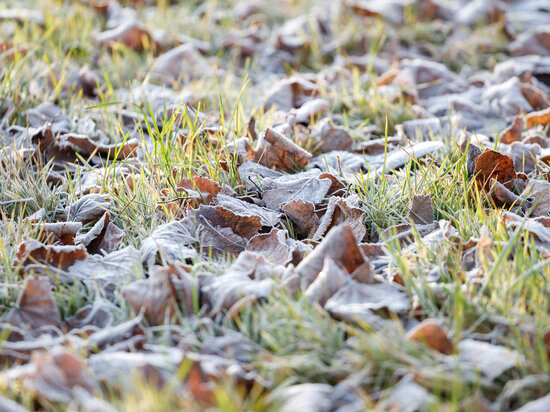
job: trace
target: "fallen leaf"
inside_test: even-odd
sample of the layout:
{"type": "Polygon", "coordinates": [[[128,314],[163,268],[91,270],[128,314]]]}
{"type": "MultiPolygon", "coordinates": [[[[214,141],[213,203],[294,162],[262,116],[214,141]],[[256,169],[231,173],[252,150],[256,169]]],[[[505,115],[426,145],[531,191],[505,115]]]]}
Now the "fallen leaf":
{"type": "Polygon", "coordinates": [[[281,221],[281,214],[273,211],[239,199],[222,194],[219,194],[217,198],[218,204],[218,209],[223,214],[219,208],[227,210],[237,215],[248,216],[257,216],[260,220],[261,226],[268,227],[276,227],[281,221]]]}
{"type": "Polygon", "coordinates": [[[153,64],[152,72],[152,76],[166,83],[170,83],[182,80],[186,83],[196,77],[207,75],[211,71],[208,63],[202,55],[198,51],[194,45],[190,43],[186,43],[174,48],[159,56],[153,64]]]}
{"type": "Polygon", "coordinates": [[[431,405],[435,404],[436,400],[435,396],[429,393],[425,388],[414,381],[414,377],[411,375],[407,375],[396,385],[390,389],[390,392],[388,396],[380,402],[379,407],[383,410],[394,411],[411,412],[423,410],[429,410],[431,405]]]}
{"type": "Polygon", "coordinates": [[[310,98],[318,94],[318,87],[313,83],[299,77],[292,77],[276,84],[267,92],[267,96],[264,103],[264,109],[268,110],[273,107],[279,110],[287,112],[293,108],[297,108],[310,98]]]}
{"type": "Polygon", "coordinates": [[[108,196],[97,194],[87,194],[67,206],[66,211],[69,220],[85,223],[90,222],[103,216],[111,207],[111,201],[108,196]]]}
{"type": "Polygon", "coordinates": [[[431,196],[427,195],[414,195],[412,201],[412,205],[409,213],[409,217],[414,223],[419,224],[428,224],[434,222],[434,213],[431,196]]]}
{"type": "Polygon", "coordinates": [[[376,312],[383,311],[388,311],[400,315],[405,314],[410,308],[410,303],[406,294],[402,292],[394,285],[385,283],[377,284],[368,284],[362,283],[352,280],[342,287],[328,299],[324,307],[329,312],[334,316],[338,318],[353,321],[361,320],[375,328],[381,328],[384,324],[384,320],[376,312]]]}
{"type": "Polygon", "coordinates": [[[515,141],[521,141],[521,136],[523,129],[523,121],[521,116],[515,116],[512,124],[505,128],[499,135],[499,141],[505,144],[510,144],[515,141]]]}
{"type": "Polygon", "coordinates": [[[519,363],[519,359],[516,353],[504,347],[470,339],[465,339],[458,344],[458,350],[460,354],[460,359],[462,363],[478,370],[488,379],[492,382],[506,371],[514,367],[519,363]]]}
{"type": "Polygon", "coordinates": [[[539,180],[531,179],[527,184],[524,190],[521,194],[520,197],[524,199],[532,199],[531,203],[533,207],[530,211],[531,217],[546,216],[550,215],[550,182],[539,180]]]}
{"type": "Polygon", "coordinates": [[[33,264],[43,264],[62,269],[66,269],[77,261],[85,259],[87,255],[86,248],[82,245],[62,245],[58,246],[50,245],[45,245],[33,239],[27,238],[19,244],[18,248],[16,265],[26,266],[33,264]]]}
{"type": "Polygon", "coordinates": [[[268,297],[271,293],[273,285],[272,277],[278,274],[277,272],[284,268],[269,263],[262,255],[250,251],[246,251],[239,254],[226,273],[221,276],[207,276],[201,280],[201,295],[203,299],[202,303],[209,305],[211,314],[216,313],[223,309],[230,309],[237,301],[243,297],[257,299],[268,297]]]}
{"type": "Polygon", "coordinates": [[[448,355],[452,354],[453,347],[452,343],[448,337],[447,331],[440,326],[438,322],[433,319],[426,319],[412,329],[407,333],[407,337],[411,340],[422,343],[435,350],[441,353],[448,355]]]}
{"type": "Polygon", "coordinates": [[[325,118],[318,123],[314,131],[317,137],[315,145],[315,152],[320,153],[324,153],[336,150],[349,150],[354,141],[352,137],[344,127],[334,125],[331,119],[325,118]]]}
{"type": "Polygon", "coordinates": [[[52,402],[58,402],[69,403],[72,398],[72,389],[79,387],[91,393],[95,388],[82,360],[67,349],[61,347],[57,347],[47,351],[37,351],[33,353],[30,364],[17,367],[7,370],[3,374],[9,385],[22,385],[42,397],[47,399],[52,402]]]}
{"type": "Polygon", "coordinates": [[[172,264],[168,266],[155,269],[150,273],[149,278],[135,281],[124,287],[122,291],[123,296],[136,314],[142,311],[145,318],[152,325],[158,325],[163,324],[170,320],[176,311],[180,311],[184,315],[190,315],[194,313],[194,300],[193,296],[197,294],[196,283],[186,271],[180,265],[172,264]]]}
{"type": "Polygon", "coordinates": [[[284,266],[293,261],[293,249],[289,244],[286,231],[278,229],[272,229],[268,234],[258,234],[250,239],[245,250],[257,253],[265,257],[270,262],[284,266]]]}
{"type": "Polygon", "coordinates": [[[262,193],[262,198],[268,208],[272,210],[278,211],[284,203],[300,200],[309,202],[315,204],[319,204],[327,195],[332,183],[330,179],[326,178],[320,178],[320,174],[317,170],[313,170],[292,175],[285,175],[275,179],[265,178],[262,181],[262,187],[264,190],[262,193]]]}
{"type": "Polygon", "coordinates": [[[110,221],[111,217],[110,213],[106,212],[103,216],[92,228],[92,229],[79,239],[84,246],[86,246],[88,253],[95,254],[103,252],[108,253],[115,250],[121,242],[124,232],[113,223],[110,221]]]}
{"type": "Polygon", "coordinates": [[[27,279],[23,289],[19,296],[15,307],[11,309],[4,319],[5,322],[28,331],[34,334],[40,334],[40,330],[45,327],[52,326],[60,328],[62,324],[57,304],[51,290],[52,285],[49,277],[44,277],[35,276],[27,279]]]}
{"type": "Polygon", "coordinates": [[[147,238],[143,242],[140,250],[143,261],[150,267],[157,263],[157,259],[166,264],[193,258],[197,255],[196,250],[188,245],[192,245],[199,240],[192,229],[192,225],[188,220],[184,219],[183,221],[166,223],[160,226],[147,238]]]}
{"type": "Polygon", "coordinates": [[[299,199],[283,203],[281,206],[281,211],[287,216],[291,218],[295,225],[296,234],[308,237],[316,231],[319,224],[319,219],[315,211],[315,206],[312,202],[299,199]]]}
{"type": "Polygon", "coordinates": [[[326,257],[330,257],[338,264],[344,267],[350,274],[366,262],[364,257],[358,246],[351,227],[345,224],[343,224],[332,228],[321,242],[296,268],[296,274],[298,278],[298,282],[300,290],[306,290],[309,285],[314,281],[323,268],[326,257]]]}
{"type": "Polygon", "coordinates": [[[533,127],[538,124],[544,126],[550,123],[550,107],[547,109],[529,113],[526,117],[526,126],[528,129],[533,127]]]}
{"type": "Polygon", "coordinates": [[[505,186],[514,179],[516,178],[516,174],[513,161],[510,157],[491,150],[486,150],[477,157],[475,163],[474,175],[476,176],[476,181],[480,188],[489,189],[489,183],[491,179],[494,179],[505,186]]]}
{"type": "Polygon", "coordinates": [[[270,168],[274,167],[282,171],[290,172],[306,168],[311,158],[311,154],[306,151],[284,136],[273,129],[268,128],[265,133],[260,138],[256,147],[254,161],[270,168]]]}
{"type": "Polygon", "coordinates": [[[311,239],[316,242],[320,241],[331,228],[341,224],[345,224],[350,227],[357,242],[361,242],[366,234],[366,227],[364,223],[364,211],[356,206],[358,202],[356,197],[351,196],[346,198],[334,196],[330,197],[326,212],[321,218],[317,229],[311,239]]]}
{"type": "Polygon", "coordinates": [[[55,223],[45,223],[40,226],[42,232],[45,239],[48,243],[56,243],[58,242],[64,245],[74,245],[74,240],[76,235],[82,227],[82,222],[57,222],[55,223]]]}
{"type": "Polygon", "coordinates": [[[323,306],[330,297],[339,289],[344,286],[351,278],[348,272],[342,267],[337,264],[334,260],[327,256],[325,259],[323,268],[314,281],[307,288],[304,294],[311,304],[314,302],[323,306]]]}
{"type": "Polygon", "coordinates": [[[123,44],[129,48],[139,51],[143,50],[147,44],[153,44],[153,40],[150,34],[143,25],[135,21],[126,21],[128,22],[123,22],[116,27],[96,34],[93,39],[94,43],[100,46],[107,46],[111,47],[118,43],[123,44]]]}
{"type": "Polygon", "coordinates": [[[315,99],[309,100],[297,109],[293,109],[289,112],[288,116],[290,125],[298,124],[302,124],[306,125],[310,124],[311,120],[322,114],[327,112],[329,108],[329,103],[323,99],[317,98],[315,99]]]}

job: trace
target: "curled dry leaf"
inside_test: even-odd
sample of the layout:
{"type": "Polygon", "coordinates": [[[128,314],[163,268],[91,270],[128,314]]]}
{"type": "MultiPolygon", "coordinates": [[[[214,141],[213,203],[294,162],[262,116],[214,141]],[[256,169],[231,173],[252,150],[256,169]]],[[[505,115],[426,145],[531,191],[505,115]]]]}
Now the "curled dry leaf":
{"type": "Polygon", "coordinates": [[[319,224],[319,219],[315,211],[315,206],[312,202],[300,199],[283,203],[281,206],[281,211],[287,216],[291,218],[295,225],[295,230],[298,235],[309,237],[311,235],[316,231],[319,224]]]}
{"type": "Polygon", "coordinates": [[[414,195],[412,201],[412,205],[409,213],[409,217],[414,223],[419,224],[428,224],[434,222],[434,213],[431,196],[427,195],[414,195]]]}
{"type": "Polygon", "coordinates": [[[66,269],[77,261],[85,259],[87,256],[86,248],[82,245],[62,245],[58,246],[50,245],[45,245],[33,239],[27,238],[18,246],[17,259],[16,264],[23,266],[34,264],[44,264],[62,269],[66,269]]]}
{"type": "Polygon", "coordinates": [[[195,176],[192,180],[187,178],[179,181],[176,188],[179,191],[198,191],[199,193],[201,203],[209,204],[218,194],[222,190],[221,186],[217,183],[208,178],[199,176],[195,176]]]}
{"type": "Polygon", "coordinates": [[[310,124],[311,120],[322,114],[327,112],[329,108],[329,104],[326,100],[317,98],[308,101],[303,104],[300,108],[291,110],[288,117],[290,125],[298,124],[302,124],[306,125],[310,124]]]}
{"type": "Polygon", "coordinates": [[[207,304],[211,309],[211,314],[216,313],[223,309],[230,309],[240,299],[244,297],[256,299],[269,297],[273,286],[273,281],[271,277],[281,274],[285,269],[280,266],[275,266],[270,263],[261,255],[257,253],[249,251],[241,252],[225,274],[221,276],[207,276],[201,279],[201,295],[203,299],[202,305],[207,304]]]}
{"type": "Polygon", "coordinates": [[[505,128],[499,135],[499,141],[505,144],[510,144],[513,142],[521,140],[523,128],[523,121],[521,116],[515,116],[512,124],[505,128]]]}
{"type": "Polygon", "coordinates": [[[476,177],[476,181],[480,188],[489,189],[490,180],[493,179],[505,185],[509,184],[512,180],[516,178],[516,174],[513,161],[509,156],[504,155],[492,150],[487,150],[479,155],[476,159],[475,164],[474,174],[476,177]]]}
{"type": "Polygon", "coordinates": [[[326,257],[330,257],[338,264],[345,268],[348,273],[352,273],[366,262],[364,257],[358,246],[352,230],[348,225],[344,224],[332,228],[321,242],[296,268],[296,275],[300,290],[306,290],[309,285],[314,281],[323,268],[326,257]]]}
{"type": "Polygon", "coordinates": [[[318,95],[318,88],[314,83],[299,77],[292,77],[292,78],[284,80],[278,83],[268,92],[264,105],[265,110],[275,107],[276,109],[287,112],[294,108],[298,108],[299,107],[313,96],[318,95]]]}
{"type": "Polygon", "coordinates": [[[41,276],[43,277],[35,276],[27,279],[24,287],[18,298],[16,306],[8,313],[4,320],[5,322],[33,333],[44,327],[52,326],[57,327],[61,327],[62,323],[56,301],[51,290],[51,282],[49,277],[41,276]]]}
{"type": "Polygon", "coordinates": [[[40,396],[54,402],[60,402],[69,403],[72,398],[72,390],[78,387],[91,393],[95,389],[92,381],[85,368],[85,365],[81,358],[70,352],[66,349],[58,346],[49,351],[34,351],[30,364],[17,367],[4,372],[4,376],[9,386],[21,384],[25,387],[34,391],[40,396]]]}
{"type": "Polygon", "coordinates": [[[520,197],[524,199],[532,199],[531,202],[533,207],[530,211],[532,217],[546,216],[550,215],[550,182],[539,180],[531,179],[527,184],[524,190],[521,194],[520,197]]]}
{"type": "Polygon", "coordinates": [[[283,171],[290,172],[305,168],[311,159],[312,155],[278,132],[271,128],[268,128],[265,133],[260,138],[255,151],[254,161],[270,168],[274,167],[279,170],[283,171]]]}
{"type": "Polygon", "coordinates": [[[56,139],[56,145],[61,150],[71,149],[74,145],[78,150],[79,152],[88,156],[94,154],[98,154],[107,159],[112,160],[123,160],[131,157],[135,157],[138,144],[137,140],[132,139],[122,144],[106,144],[95,141],[86,135],[72,134],[59,135],[56,139]]]}
{"type": "Polygon", "coordinates": [[[103,216],[111,207],[111,201],[108,196],[97,194],[89,194],[84,196],[67,206],[66,210],[69,220],[85,223],[90,222],[103,216]]]}
{"type": "Polygon", "coordinates": [[[533,127],[538,124],[544,126],[550,123],[550,106],[549,108],[542,110],[530,113],[526,117],[526,125],[528,129],[533,127]]]}
{"type": "Polygon", "coordinates": [[[426,319],[408,332],[407,337],[411,340],[426,344],[429,347],[441,353],[448,355],[452,353],[453,347],[452,342],[448,339],[447,331],[440,326],[438,322],[433,319],[426,319]]]}
{"type": "Polygon", "coordinates": [[[74,240],[76,235],[82,227],[82,222],[57,222],[55,223],[45,223],[41,226],[41,230],[45,239],[49,243],[60,243],[66,245],[74,245],[74,240]]]}
{"type": "Polygon", "coordinates": [[[324,153],[336,150],[349,150],[354,141],[352,137],[344,127],[334,125],[330,118],[322,119],[314,130],[317,135],[315,150],[318,153],[324,153]]]}
{"type": "Polygon", "coordinates": [[[351,278],[348,272],[342,267],[337,264],[334,260],[327,256],[325,259],[323,268],[314,281],[308,287],[305,292],[305,295],[311,303],[315,302],[324,305],[329,298],[339,289],[344,286],[351,278]]]}
{"type": "Polygon", "coordinates": [[[257,216],[260,220],[261,226],[270,227],[274,227],[280,223],[281,214],[273,211],[239,199],[221,194],[217,196],[218,204],[218,210],[225,216],[221,209],[228,211],[230,211],[236,215],[249,216],[257,216]]]}
{"type": "Polygon", "coordinates": [[[152,325],[159,325],[165,323],[166,319],[170,319],[176,313],[176,309],[186,315],[194,314],[194,305],[193,296],[196,295],[196,283],[186,271],[180,265],[172,264],[166,267],[158,268],[150,273],[150,277],[146,279],[136,281],[124,287],[122,291],[123,296],[136,314],[142,311],[145,318],[152,325]]]}
{"type": "Polygon", "coordinates": [[[345,198],[341,197],[333,196],[329,198],[329,203],[325,213],[320,220],[319,226],[313,235],[312,240],[316,242],[320,241],[326,233],[330,231],[331,228],[341,224],[345,224],[350,227],[357,242],[361,242],[366,234],[366,227],[364,223],[364,211],[354,205],[357,199],[352,197],[345,198]]]}
{"type": "Polygon", "coordinates": [[[124,234],[124,232],[113,223],[110,221],[111,217],[110,213],[106,212],[103,216],[92,228],[89,232],[84,235],[80,240],[86,247],[88,253],[95,254],[103,252],[109,253],[117,248],[124,234]]]}
{"type": "Polygon", "coordinates": [[[287,239],[287,232],[279,229],[272,229],[268,234],[258,234],[252,238],[251,238],[246,247],[246,250],[257,253],[265,257],[268,261],[276,264],[285,266],[293,260],[293,253],[294,249],[289,244],[289,239],[287,239]]]}

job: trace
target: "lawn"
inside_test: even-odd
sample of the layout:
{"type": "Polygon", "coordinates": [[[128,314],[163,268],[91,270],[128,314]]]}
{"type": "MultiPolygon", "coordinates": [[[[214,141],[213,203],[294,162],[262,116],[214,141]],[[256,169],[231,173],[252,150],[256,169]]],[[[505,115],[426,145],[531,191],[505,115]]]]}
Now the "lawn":
{"type": "Polygon", "coordinates": [[[0,9],[0,411],[364,411],[550,411],[550,139],[550,8],[541,1],[443,0],[317,0],[245,1],[5,0],[0,9]]]}

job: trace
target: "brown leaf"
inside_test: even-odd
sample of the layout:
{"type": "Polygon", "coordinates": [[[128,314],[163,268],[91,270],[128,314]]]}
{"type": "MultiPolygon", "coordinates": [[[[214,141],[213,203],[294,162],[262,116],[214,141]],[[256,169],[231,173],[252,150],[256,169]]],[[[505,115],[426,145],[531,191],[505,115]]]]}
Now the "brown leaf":
{"type": "Polygon", "coordinates": [[[489,185],[491,178],[505,185],[516,178],[516,174],[513,161],[510,157],[491,150],[487,150],[476,158],[474,173],[478,186],[487,190],[491,187],[489,185]]]}
{"type": "Polygon", "coordinates": [[[151,273],[149,278],[133,282],[123,288],[122,293],[128,303],[136,314],[142,311],[144,316],[151,325],[158,325],[166,323],[176,312],[176,308],[185,315],[190,315],[194,313],[194,308],[193,295],[196,294],[196,283],[187,272],[183,269],[181,265],[172,264],[166,267],[162,267],[157,269],[151,273]]]}
{"type": "Polygon", "coordinates": [[[364,211],[354,205],[358,199],[346,198],[333,196],[330,197],[326,212],[321,218],[317,229],[311,238],[315,242],[320,241],[322,237],[334,227],[341,224],[345,224],[350,227],[357,242],[361,242],[366,234],[366,227],[364,223],[364,211]]]}
{"type": "Polygon", "coordinates": [[[288,116],[290,125],[299,124],[310,125],[311,120],[322,114],[327,112],[329,108],[329,103],[323,99],[317,98],[315,99],[309,100],[303,104],[300,108],[291,110],[288,116]]]}
{"type": "Polygon", "coordinates": [[[407,337],[411,340],[426,344],[429,347],[441,353],[449,355],[452,354],[453,346],[447,335],[447,331],[442,328],[437,321],[430,319],[426,319],[412,329],[407,333],[407,337]]]}
{"type": "Polygon", "coordinates": [[[293,260],[293,250],[287,240],[287,232],[279,229],[272,229],[268,234],[258,234],[249,240],[245,250],[257,253],[265,257],[268,261],[276,264],[285,266],[293,260]]]}
{"type": "Polygon", "coordinates": [[[43,235],[48,243],[54,243],[58,242],[65,245],[74,245],[74,241],[75,235],[79,232],[82,227],[82,222],[57,222],[55,223],[46,223],[42,224],[41,228],[43,235]]]}
{"type": "Polygon", "coordinates": [[[178,182],[177,186],[177,190],[181,191],[186,190],[197,190],[201,198],[201,203],[205,203],[208,204],[212,202],[213,198],[215,198],[222,189],[220,185],[208,178],[199,176],[194,176],[193,180],[186,178],[178,182]]]}
{"type": "Polygon", "coordinates": [[[35,240],[27,238],[19,244],[18,248],[16,265],[26,266],[33,264],[45,264],[62,269],[66,269],[77,261],[85,259],[87,255],[84,245],[63,245],[59,246],[49,245],[45,245],[35,240]]]}
{"type": "Polygon", "coordinates": [[[541,147],[537,144],[529,144],[521,142],[513,142],[508,149],[508,154],[512,159],[514,163],[515,170],[518,172],[522,172],[528,174],[532,172],[536,169],[536,161],[539,156],[541,152],[541,147]]]}
{"type": "Polygon", "coordinates": [[[412,205],[410,210],[409,217],[414,223],[419,224],[428,224],[434,222],[434,213],[431,196],[427,195],[414,195],[412,201],[412,205]]]}
{"type": "Polygon", "coordinates": [[[103,252],[108,253],[115,250],[121,242],[124,232],[113,223],[110,221],[111,217],[110,213],[106,212],[103,216],[92,228],[89,232],[80,239],[82,243],[86,246],[88,253],[95,254],[103,252]]]}
{"type": "Polygon", "coordinates": [[[84,196],[67,206],[66,210],[69,220],[85,223],[92,221],[101,217],[111,208],[111,202],[108,196],[97,194],[89,194],[84,196]]]}
{"type": "Polygon", "coordinates": [[[311,159],[311,154],[298,146],[289,139],[269,127],[260,138],[256,148],[254,161],[270,168],[274,167],[282,171],[291,172],[305,168],[311,159]]]}
{"type": "Polygon", "coordinates": [[[293,108],[297,108],[310,98],[318,94],[318,88],[314,83],[299,77],[291,77],[293,78],[283,80],[275,85],[270,91],[269,89],[264,105],[264,109],[268,110],[273,107],[279,110],[287,112],[293,108]]]}
{"type": "Polygon", "coordinates": [[[138,141],[133,139],[123,144],[104,144],[93,140],[89,137],[85,135],[75,134],[71,133],[58,136],[56,139],[56,144],[59,150],[63,150],[72,149],[73,145],[77,147],[79,152],[88,156],[96,153],[103,156],[105,159],[116,160],[122,160],[136,156],[136,150],[138,146],[138,141]]]}
{"type": "Polygon", "coordinates": [[[470,366],[480,371],[485,377],[491,381],[497,378],[507,370],[515,367],[519,360],[518,355],[514,352],[504,347],[470,339],[466,339],[457,344],[460,355],[461,364],[470,366]]]}
{"type": "Polygon", "coordinates": [[[320,121],[316,127],[315,132],[317,136],[315,147],[315,152],[320,153],[324,153],[336,150],[349,150],[354,141],[352,137],[344,127],[334,125],[331,120],[332,119],[327,118],[320,121]]]}
{"type": "Polygon", "coordinates": [[[226,273],[221,276],[207,276],[201,280],[201,295],[203,300],[202,304],[207,304],[211,309],[211,314],[216,313],[223,309],[230,309],[240,299],[244,297],[256,299],[265,298],[271,294],[273,283],[272,276],[283,273],[284,267],[276,266],[266,261],[263,255],[248,251],[239,254],[237,258],[228,269],[226,273]]]}
{"type": "Polygon", "coordinates": [[[174,48],[159,56],[154,63],[151,74],[154,77],[166,83],[170,84],[179,80],[187,82],[196,77],[203,76],[211,72],[208,62],[204,59],[192,43],[187,43],[174,48]]]}
{"type": "Polygon", "coordinates": [[[323,268],[314,281],[306,288],[305,295],[310,303],[316,302],[323,306],[330,297],[339,289],[344,286],[351,278],[348,272],[344,268],[337,264],[334,260],[327,256],[325,259],[323,268]]]}
{"type": "Polygon", "coordinates": [[[154,42],[150,34],[143,25],[135,21],[128,21],[122,23],[115,28],[96,34],[93,39],[94,43],[100,46],[107,46],[111,47],[118,43],[124,44],[127,47],[139,51],[143,50],[146,45],[154,42]]]}
{"type": "Polygon", "coordinates": [[[281,206],[281,211],[291,218],[295,225],[296,234],[308,237],[315,232],[319,224],[319,219],[315,211],[315,205],[308,201],[299,199],[283,203],[281,206]]]}
{"type": "Polygon", "coordinates": [[[536,110],[542,110],[548,108],[550,105],[550,101],[546,93],[532,84],[527,82],[521,82],[520,85],[522,94],[527,100],[532,107],[536,110]]]}
{"type": "Polygon", "coordinates": [[[528,129],[533,127],[538,124],[544,126],[550,123],[550,107],[546,109],[529,113],[526,117],[526,126],[528,129]]]}
{"type": "Polygon", "coordinates": [[[18,367],[8,370],[5,374],[6,380],[12,385],[21,385],[52,402],[58,402],[69,403],[72,399],[72,394],[73,388],[81,388],[86,391],[91,393],[94,389],[92,381],[85,368],[83,360],[62,347],[59,346],[49,351],[37,351],[32,354],[32,358],[30,364],[18,367]]]}
{"type": "Polygon", "coordinates": [[[515,116],[512,124],[505,128],[499,135],[499,141],[505,144],[510,144],[515,141],[520,141],[522,136],[521,136],[523,129],[523,121],[521,116],[515,116]]]}
{"type": "Polygon", "coordinates": [[[314,204],[319,204],[327,195],[332,185],[332,181],[327,178],[320,178],[320,173],[314,169],[310,171],[304,172],[292,175],[285,175],[275,179],[266,178],[262,180],[262,186],[264,190],[262,194],[262,198],[269,209],[274,210],[279,210],[282,204],[297,200],[307,201],[314,204]]]}
{"type": "Polygon", "coordinates": [[[51,282],[49,277],[41,276],[43,277],[36,276],[28,278],[21,293],[18,298],[16,306],[12,308],[5,318],[5,322],[33,333],[38,333],[41,328],[49,326],[61,327],[62,323],[56,301],[51,290],[51,282]]]}
{"type": "Polygon", "coordinates": [[[161,225],[148,237],[142,243],[140,251],[144,262],[150,267],[154,265],[158,260],[164,264],[168,264],[178,261],[184,261],[196,257],[197,253],[192,245],[199,241],[195,229],[194,223],[188,219],[183,219],[182,221],[172,222],[161,225]]]}
{"type": "Polygon", "coordinates": [[[532,217],[546,216],[550,216],[550,182],[539,180],[531,179],[527,184],[524,190],[520,195],[522,199],[531,198],[532,200],[533,208],[530,212],[532,217]]]}
{"type": "Polygon", "coordinates": [[[296,274],[298,278],[299,288],[304,291],[316,278],[323,268],[325,259],[327,256],[331,258],[338,264],[344,267],[350,274],[366,262],[364,257],[359,248],[356,241],[351,227],[345,224],[337,226],[333,227],[322,241],[296,268],[296,274]]]}
{"type": "Polygon", "coordinates": [[[218,210],[221,208],[228,210],[237,215],[248,216],[256,216],[260,218],[261,226],[268,227],[274,227],[280,223],[281,214],[245,201],[229,196],[220,193],[217,198],[218,202],[218,210]]]}

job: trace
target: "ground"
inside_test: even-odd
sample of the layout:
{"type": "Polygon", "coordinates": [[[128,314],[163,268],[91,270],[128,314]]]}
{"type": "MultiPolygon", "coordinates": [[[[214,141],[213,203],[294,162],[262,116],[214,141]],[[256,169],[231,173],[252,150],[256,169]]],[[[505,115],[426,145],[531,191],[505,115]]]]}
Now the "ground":
{"type": "Polygon", "coordinates": [[[0,7],[0,277],[0,410],[64,411],[281,410],[497,411],[550,409],[550,346],[548,289],[550,245],[549,127],[550,121],[550,9],[543,2],[478,0],[306,1],[61,1],[9,0],[0,7]]]}

